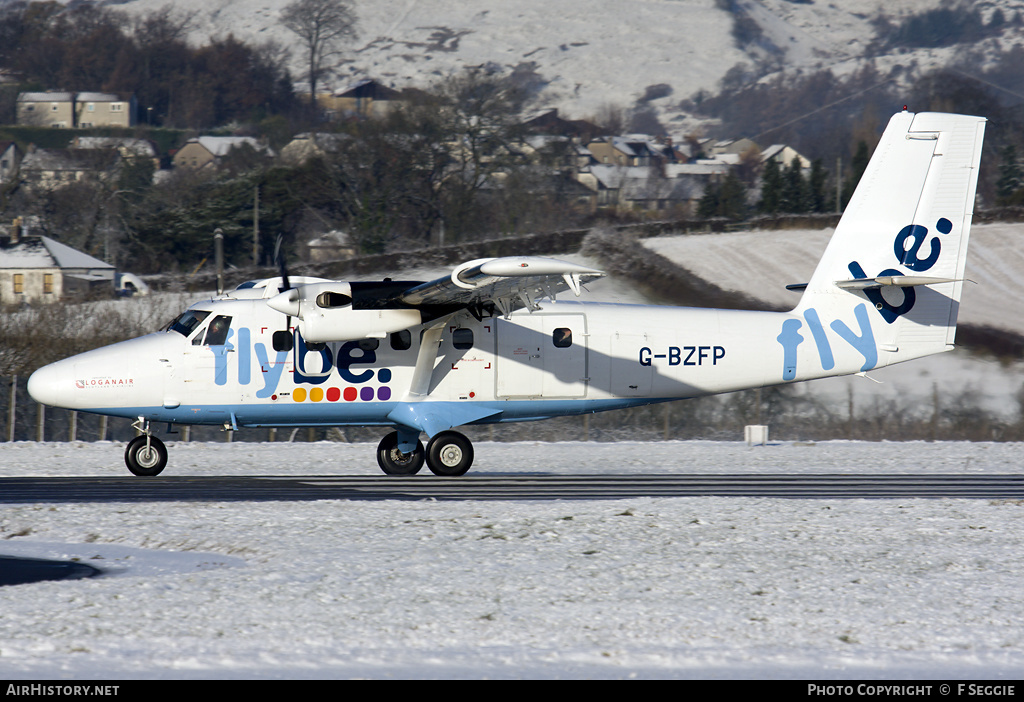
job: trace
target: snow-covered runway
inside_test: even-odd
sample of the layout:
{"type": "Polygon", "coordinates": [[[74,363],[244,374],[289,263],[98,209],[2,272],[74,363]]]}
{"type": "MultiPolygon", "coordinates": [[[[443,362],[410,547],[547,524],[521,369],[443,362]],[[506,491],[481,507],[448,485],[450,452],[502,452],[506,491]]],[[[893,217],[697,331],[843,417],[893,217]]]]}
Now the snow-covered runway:
{"type": "MultiPolygon", "coordinates": [[[[781,500],[746,498],[637,498],[611,501],[177,503],[13,505],[0,508],[0,554],[84,560],[108,571],[103,578],[0,587],[0,678],[91,678],[540,677],[1015,678],[1024,673],[1024,596],[1021,592],[1024,504],[1010,500],[781,500]]],[[[709,472],[1018,472],[1023,446],[1016,444],[826,442],[755,447],[717,442],[479,444],[475,473],[682,472],[692,465],[709,472]]],[[[373,474],[372,445],[322,444],[182,444],[173,446],[168,474],[373,474]]],[[[0,475],[120,475],[121,446],[109,443],[43,444],[0,444],[0,475]]]]}

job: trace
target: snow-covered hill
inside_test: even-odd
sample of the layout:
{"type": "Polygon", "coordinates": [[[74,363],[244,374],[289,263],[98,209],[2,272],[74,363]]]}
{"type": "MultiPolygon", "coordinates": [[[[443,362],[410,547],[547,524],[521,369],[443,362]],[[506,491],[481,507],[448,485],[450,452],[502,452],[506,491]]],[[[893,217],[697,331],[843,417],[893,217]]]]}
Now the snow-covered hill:
{"type": "MultiPolygon", "coordinates": [[[[894,20],[944,5],[943,0],[849,0],[842,3],[782,0],[593,0],[584,4],[570,0],[474,0],[378,0],[356,2],[359,36],[349,48],[330,83],[340,87],[356,77],[372,77],[399,87],[422,87],[465,66],[492,65],[508,70],[532,71],[544,86],[537,105],[558,106],[567,117],[594,117],[606,104],[631,108],[650,85],[666,85],[672,89],[650,104],[660,112],[663,123],[679,126],[687,122],[677,103],[701,89],[716,92],[720,79],[735,65],[777,66],[789,71],[831,68],[840,73],[857,68],[874,36],[872,21],[882,12],[894,20]],[[745,45],[741,48],[734,35],[735,23],[740,22],[745,45]]],[[[248,40],[274,40],[294,48],[295,75],[302,75],[297,40],[277,21],[288,0],[177,0],[174,8],[195,14],[195,39],[231,33],[248,40]]],[[[902,50],[875,59],[883,70],[897,64],[925,68],[945,63],[959,48],[902,50]]],[[[989,15],[999,8],[1007,18],[1024,9],[1023,0],[992,0],[983,9],[989,15]]],[[[116,6],[134,14],[164,7],[166,0],[129,0],[116,6]]],[[[988,41],[1006,45],[1021,38],[1019,29],[1006,29],[1002,38],[988,41]]]]}

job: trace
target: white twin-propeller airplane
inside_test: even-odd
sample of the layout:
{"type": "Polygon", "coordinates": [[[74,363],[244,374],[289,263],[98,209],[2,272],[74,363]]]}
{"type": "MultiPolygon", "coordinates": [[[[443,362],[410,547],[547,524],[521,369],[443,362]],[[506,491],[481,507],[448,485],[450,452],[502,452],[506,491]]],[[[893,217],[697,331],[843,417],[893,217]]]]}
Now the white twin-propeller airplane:
{"type": "Polygon", "coordinates": [[[285,276],[243,284],[230,293],[192,305],[163,331],[84,353],[37,370],[28,381],[31,397],[46,405],[134,419],[141,434],[126,446],[125,461],[134,475],[158,475],[167,463],[167,449],[151,430],[153,422],[251,427],[378,426],[391,428],[377,447],[377,462],[387,475],[410,475],[426,464],[437,476],[463,475],[473,463],[473,444],[453,427],[575,415],[867,371],[953,348],[985,123],[982,117],[904,111],[893,116],[824,254],[796,306],[786,313],[555,301],[556,294],[570,289],[578,298],[583,283],[603,273],[583,266],[539,257],[509,257],[472,261],[431,282],[345,282],[285,276]],[[419,435],[430,437],[425,450],[419,435]]]}

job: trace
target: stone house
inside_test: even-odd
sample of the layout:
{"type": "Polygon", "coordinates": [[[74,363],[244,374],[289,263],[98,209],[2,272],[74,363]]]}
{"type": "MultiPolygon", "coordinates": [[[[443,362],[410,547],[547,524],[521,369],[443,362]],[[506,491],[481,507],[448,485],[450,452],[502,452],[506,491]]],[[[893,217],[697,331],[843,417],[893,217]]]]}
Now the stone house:
{"type": "Polygon", "coordinates": [[[87,92],[48,91],[44,92],[25,92],[18,95],[16,108],[17,120],[19,125],[46,126],[60,128],[84,128],[105,126],[130,127],[136,124],[137,101],[134,95],[121,95],[109,93],[87,92]]]}
{"type": "Polygon", "coordinates": [[[255,152],[273,156],[273,152],[267,147],[252,137],[225,137],[203,136],[196,138],[189,139],[185,145],[175,153],[172,159],[173,165],[177,168],[201,169],[206,168],[216,168],[219,164],[234,148],[250,148],[255,152]]]}
{"type": "Polygon", "coordinates": [[[329,118],[334,119],[349,117],[366,118],[382,117],[403,100],[402,93],[384,85],[373,79],[363,79],[330,93],[317,95],[317,103],[327,114],[329,118]]]}
{"type": "Polygon", "coordinates": [[[0,305],[13,305],[56,302],[69,297],[82,296],[96,290],[112,291],[116,271],[115,267],[45,236],[25,236],[20,233],[20,222],[15,222],[8,235],[0,237],[0,305]]]}
{"type": "Polygon", "coordinates": [[[122,160],[117,149],[43,149],[31,147],[22,160],[19,170],[19,178],[26,188],[31,189],[36,188],[51,189],[82,180],[108,180],[116,176],[121,166],[122,160]]]}
{"type": "Polygon", "coordinates": [[[21,152],[18,148],[15,142],[11,141],[0,140],[0,187],[16,180],[21,159],[21,152]]]}

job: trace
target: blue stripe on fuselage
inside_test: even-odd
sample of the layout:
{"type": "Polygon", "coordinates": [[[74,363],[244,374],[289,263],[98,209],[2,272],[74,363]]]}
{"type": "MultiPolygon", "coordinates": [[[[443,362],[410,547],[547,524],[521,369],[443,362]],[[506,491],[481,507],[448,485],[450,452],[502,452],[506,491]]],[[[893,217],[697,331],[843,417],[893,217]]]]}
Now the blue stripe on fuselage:
{"type": "MultiPolygon", "coordinates": [[[[386,416],[402,402],[391,402],[299,403],[284,401],[271,404],[222,405],[185,405],[172,409],[161,407],[135,407],[84,409],[78,411],[135,419],[141,416],[151,421],[190,425],[219,425],[230,423],[233,415],[239,427],[334,426],[392,426],[386,416]]],[[[481,424],[542,419],[591,413],[657,403],[681,398],[617,398],[613,399],[589,400],[482,401],[478,404],[501,414],[474,423],[481,424]]],[[[466,403],[437,401],[436,405],[466,403]]]]}

